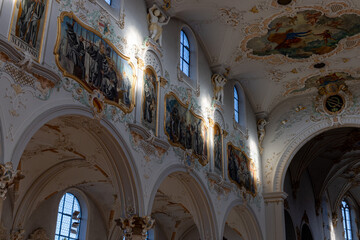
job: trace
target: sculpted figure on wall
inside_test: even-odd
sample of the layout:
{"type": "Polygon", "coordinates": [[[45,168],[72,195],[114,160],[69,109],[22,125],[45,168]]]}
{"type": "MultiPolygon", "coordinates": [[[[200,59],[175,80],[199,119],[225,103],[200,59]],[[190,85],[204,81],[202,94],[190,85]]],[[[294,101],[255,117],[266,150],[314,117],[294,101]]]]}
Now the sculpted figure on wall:
{"type": "Polygon", "coordinates": [[[258,136],[259,144],[260,154],[262,154],[263,150],[262,143],[265,136],[265,126],[269,123],[264,119],[259,119],[257,123],[258,132],[258,136]]]}
{"type": "Polygon", "coordinates": [[[223,104],[224,92],[224,90],[223,89],[227,81],[227,79],[223,76],[219,74],[214,74],[212,78],[212,81],[214,85],[214,97],[215,101],[219,102],[219,103],[223,104]]]}
{"type": "Polygon", "coordinates": [[[149,9],[148,18],[149,28],[150,34],[150,38],[154,40],[156,42],[161,46],[162,46],[162,27],[168,23],[170,19],[170,17],[165,16],[165,14],[161,12],[161,10],[155,5],[154,5],[149,9]]]}

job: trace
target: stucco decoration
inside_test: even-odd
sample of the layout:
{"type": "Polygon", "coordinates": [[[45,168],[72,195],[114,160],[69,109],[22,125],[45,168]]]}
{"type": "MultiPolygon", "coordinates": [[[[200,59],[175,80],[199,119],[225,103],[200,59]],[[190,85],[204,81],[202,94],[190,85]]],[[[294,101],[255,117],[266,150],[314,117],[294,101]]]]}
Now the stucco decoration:
{"type": "Polygon", "coordinates": [[[160,58],[159,57],[155,52],[156,51],[151,50],[147,50],[145,54],[144,60],[145,66],[149,65],[155,70],[157,77],[162,77],[163,75],[163,70],[160,58]]]}
{"type": "Polygon", "coordinates": [[[100,91],[106,98],[105,102],[116,106],[126,113],[130,112],[134,109],[135,100],[136,71],[129,58],[120,53],[114,45],[110,41],[103,39],[101,33],[85,25],[71,12],[63,12],[58,20],[58,33],[57,40],[54,52],[57,65],[66,77],[71,77],[80,83],[87,91],[91,92],[96,89],[100,91]]]}
{"type": "Polygon", "coordinates": [[[39,228],[37,229],[32,233],[28,239],[29,240],[49,240],[49,236],[48,238],[46,231],[42,228],[39,228]]]}
{"type": "Polygon", "coordinates": [[[45,28],[47,12],[49,1],[47,0],[36,1],[26,0],[16,0],[14,6],[14,7],[9,36],[9,41],[11,42],[24,52],[26,52],[38,61],[40,60],[42,47],[42,43],[45,32],[45,28]]]}
{"type": "Polygon", "coordinates": [[[128,126],[130,130],[132,138],[131,137],[132,146],[135,150],[139,150],[140,151],[144,154],[146,161],[155,160],[161,163],[162,162],[162,158],[164,155],[168,150],[170,146],[167,142],[162,140],[156,136],[155,135],[151,130],[149,131],[143,127],[139,125],[129,123],[128,126]]]}
{"type": "Polygon", "coordinates": [[[19,181],[25,177],[22,175],[20,170],[17,170],[13,169],[13,166],[11,162],[7,162],[4,164],[0,164],[0,198],[4,200],[5,198],[6,200],[6,194],[9,188],[13,186],[17,181],[19,181]]]}
{"type": "Polygon", "coordinates": [[[161,48],[162,45],[162,36],[163,26],[167,24],[168,23],[170,19],[157,5],[153,5],[149,10],[148,17],[148,22],[149,26],[150,38],[155,41],[154,42],[158,43],[161,48]]]}
{"type": "Polygon", "coordinates": [[[280,54],[295,59],[308,58],[314,54],[321,55],[329,53],[337,47],[340,40],[357,35],[360,31],[360,16],[354,13],[350,14],[345,14],[338,17],[329,17],[323,12],[316,10],[307,10],[298,12],[294,15],[288,16],[281,16],[271,21],[268,26],[268,30],[267,34],[260,37],[256,37],[252,39],[247,43],[247,47],[252,50],[252,55],[265,56],[280,54]]]}
{"type": "Polygon", "coordinates": [[[339,82],[344,83],[345,81],[349,81],[358,80],[352,76],[348,73],[344,72],[337,72],[333,73],[324,75],[318,75],[301,79],[297,85],[290,88],[288,88],[284,95],[299,94],[304,93],[302,92],[310,91],[310,89],[317,88],[320,86],[324,86],[329,83],[332,82],[339,82]]]}
{"type": "Polygon", "coordinates": [[[121,218],[115,220],[118,226],[120,227],[124,234],[125,240],[137,239],[138,240],[146,240],[147,238],[147,231],[151,229],[156,221],[150,216],[139,217],[135,215],[129,218],[125,219],[121,218]]]}
{"type": "Polygon", "coordinates": [[[23,229],[20,229],[12,231],[12,233],[10,235],[10,240],[24,240],[24,238],[25,230],[23,229]]]}

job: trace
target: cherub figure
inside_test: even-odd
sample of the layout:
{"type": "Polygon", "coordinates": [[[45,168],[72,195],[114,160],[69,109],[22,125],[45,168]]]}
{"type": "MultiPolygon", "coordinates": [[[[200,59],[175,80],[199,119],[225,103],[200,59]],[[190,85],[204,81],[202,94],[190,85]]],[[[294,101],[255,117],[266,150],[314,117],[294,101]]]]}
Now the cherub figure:
{"type": "Polygon", "coordinates": [[[259,144],[260,154],[262,154],[263,150],[262,143],[265,136],[265,127],[268,123],[269,122],[264,119],[259,119],[257,123],[258,135],[259,144]]]}
{"type": "Polygon", "coordinates": [[[227,79],[223,76],[219,74],[214,74],[212,78],[212,81],[214,85],[214,99],[222,104],[223,104],[224,92],[224,90],[223,89],[227,81],[227,79]]]}
{"type": "Polygon", "coordinates": [[[150,35],[150,39],[151,37],[156,43],[157,41],[161,47],[162,45],[162,27],[168,23],[170,19],[170,17],[168,17],[166,18],[161,12],[156,5],[153,5],[149,10],[148,19],[150,35]]]}

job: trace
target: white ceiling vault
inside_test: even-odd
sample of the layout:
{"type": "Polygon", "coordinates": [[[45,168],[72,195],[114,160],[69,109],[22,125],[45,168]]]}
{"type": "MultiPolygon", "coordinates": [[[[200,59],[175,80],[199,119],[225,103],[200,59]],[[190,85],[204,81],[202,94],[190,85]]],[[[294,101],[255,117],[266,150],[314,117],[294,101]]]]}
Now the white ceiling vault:
{"type": "MultiPolygon", "coordinates": [[[[298,95],[306,94],[315,90],[314,86],[305,85],[307,79],[316,76],[324,76],[336,73],[345,73],[351,76],[352,81],[359,79],[360,73],[359,59],[360,53],[360,39],[358,26],[353,26],[360,14],[360,1],[350,0],[335,1],[325,0],[294,0],[287,6],[278,4],[276,0],[221,0],[172,0],[170,7],[166,12],[172,17],[180,19],[189,24],[196,34],[200,43],[206,54],[210,65],[214,72],[230,67],[229,78],[239,80],[244,88],[255,112],[269,112],[281,102],[288,98],[298,95]],[[323,62],[326,66],[320,69],[314,68],[314,64],[323,62]],[[313,48],[308,55],[300,52],[309,47],[313,48]],[[263,42],[254,38],[264,36],[263,42]],[[322,45],[318,47],[313,47],[314,43],[322,45]],[[261,55],[262,51],[268,53],[261,55]],[[260,55],[255,52],[260,50],[260,55]]],[[[160,6],[164,5],[164,0],[146,0],[148,8],[154,3],[160,6]]]]}

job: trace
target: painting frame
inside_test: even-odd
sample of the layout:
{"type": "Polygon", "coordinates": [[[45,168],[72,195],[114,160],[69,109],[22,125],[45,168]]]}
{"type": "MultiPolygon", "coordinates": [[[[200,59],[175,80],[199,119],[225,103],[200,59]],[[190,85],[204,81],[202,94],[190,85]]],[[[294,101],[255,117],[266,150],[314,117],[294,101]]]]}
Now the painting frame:
{"type": "MultiPolygon", "coordinates": [[[[152,72],[155,77],[155,81],[156,97],[157,97],[156,102],[156,108],[155,125],[155,136],[158,136],[159,126],[159,108],[160,90],[160,83],[159,78],[155,70],[151,65],[148,65],[144,68],[143,73],[145,78],[146,70],[148,69],[152,72]]],[[[144,124],[143,121],[144,121],[143,117],[143,113],[145,106],[144,107],[145,103],[144,97],[145,99],[145,94],[144,87],[141,96],[141,115],[140,120],[141,118],[141,123],[144,124]]],[[[147,127],[149,126],[144,125],[147,127]]],[[[145,86],[145,81],[144,84],[145,86]]]]}
{"type": "Polygon", "coordinates": [[[173,146],[178,147],[185,151],[186,151],[186,149],[181,143],[177,143],[172,141],[170,136],[166,129],[167,107],[167,99],[170,97],[174,97],[177,102],[190,113],[193,117],[203,121],[204,127],[205,127],[206,137],[204,140],[206,141],[206,158],[204,158],[197,154],[193,152],[192,151],[192,156],[198,159],[200,164],[205,167],[209,162],[209,157],[210,159],[209,152],[210,154],[209,141],[209,129],[204,118],[194,113],[193,109],[189,109],[189,103],[185,104],[178,98],[174,92],[169,92],[165,95],[164,102],[164,132],[168,139],[169,143],[173,146]]]}
{"type": "Polygon", "coordinates": [[[214,170],[215,172],[219,172],[219,169],[216,168],[216,153],[215,142],[215,138],[216,134],[215,129],[218,128],[220,134],[221,150],[221,168],[220,173],[223,178],[224,176],[224,155],[223,146],[224,148],[223,139],[223,132],[219,123],[215,122],[217,123],[213,124],[213,141],[214,145],[213,146],[214,166],[214,170]]]}
{"type": "MultiPolygon", "coordinates": [[[[249,190],[246,186],[239,185],[241,184],[230,177],[230,171],[229,166],[228,167],[227,169],[229,180],[234,183],[240,188],[244,188],[248,194],[251,194],[254,198],[257,194],[257,175],[256,170],[255,168],[252,172],[251,170],[247,164],[248,170],[248,171],[253,173],[253,187],[254,191],[249,190]]],[[[241,153],[245,158],[247,162],[248,163],[249,163],[255,167],[254,161],[250,158],[249,158],[245,152],[238,147],[235,146],[232,142],[228,142],[226,146],[227,152],[227,158],[228,166],[230,163],[229,156],[229,148],[230,146],[241,153]]]]}
{"type": "MultiPolygon", "coordinates": [[[[12,43],[16,48],[23,52],[29,52],[33,59],[39,63],[41,59],[43,51],[43,43],[45,36],[47,21],[48,13],[50,6],[50,0],[43,0],[45,3],[45,8],[43,16],[39,25],[37,28],[37,31],[41,30],[41,31],[40,35],[35,38],[41,37],[40,38],[40,39],[35,41],[40,43],[37,51],[27,43],[23,41],[25,40],[20,39],[20,37],[16,36],[17,27],[14,25],[15,17],[17,18],[15,23],[17,23],[20,17],[19,15],[19,11],[17,8],[18,3],[22,0],[15,0],[11,16],[11,21],[9,30],[8,41],[12,43]],[[36,57],[33,53],[37,52],[38,50],[38,56],[36,57]],[[13,35],[13,31],[15,31],[15,35],[13,35]]],[[[0,0],[0,11],[2,7],[2,0],[0,0]]],[[[29,29],[29,27],[30,23],[27,23],[29,29]]],[[[26,33],[27,35],[27,31],[26,29],[26,33]]]]}
{"type": "Polygon", "coordinates": [[[68,12],[64,11],[66,12],[62,12],[58,18],[57,27],[58,25],[57,32],[57,36],[55,45],[54,50],[55,60],[56,64],[65,77],[71,78],[78,82],[82,87],[90,93],[97,88],[92,88],[85,82],[67,71],[60,63],[59,56],[59,52],[61,40],[61,33],[62,29],[61,26],[64,21],[64,17],[68,17],[76,21],[76,23],[86,30],[96,35],[100,40],[105,42],[120,58],[127,62],[132,70],[132,74],[133,82],[130,92],[131,96],[130,101],[130,106],[128,107],[122,103],[118,103],[107,98],[103,101],[108,104],[113,105],[119,108],[126,114],[131,113],[136,105],[136,96],[135,91],[137,80],[136,70],[133,64],[130,60],[130,58],[121,53],[108,39],[103,38],[101,33],[89,26],[84,23],[72,12],[68,12]]]}

